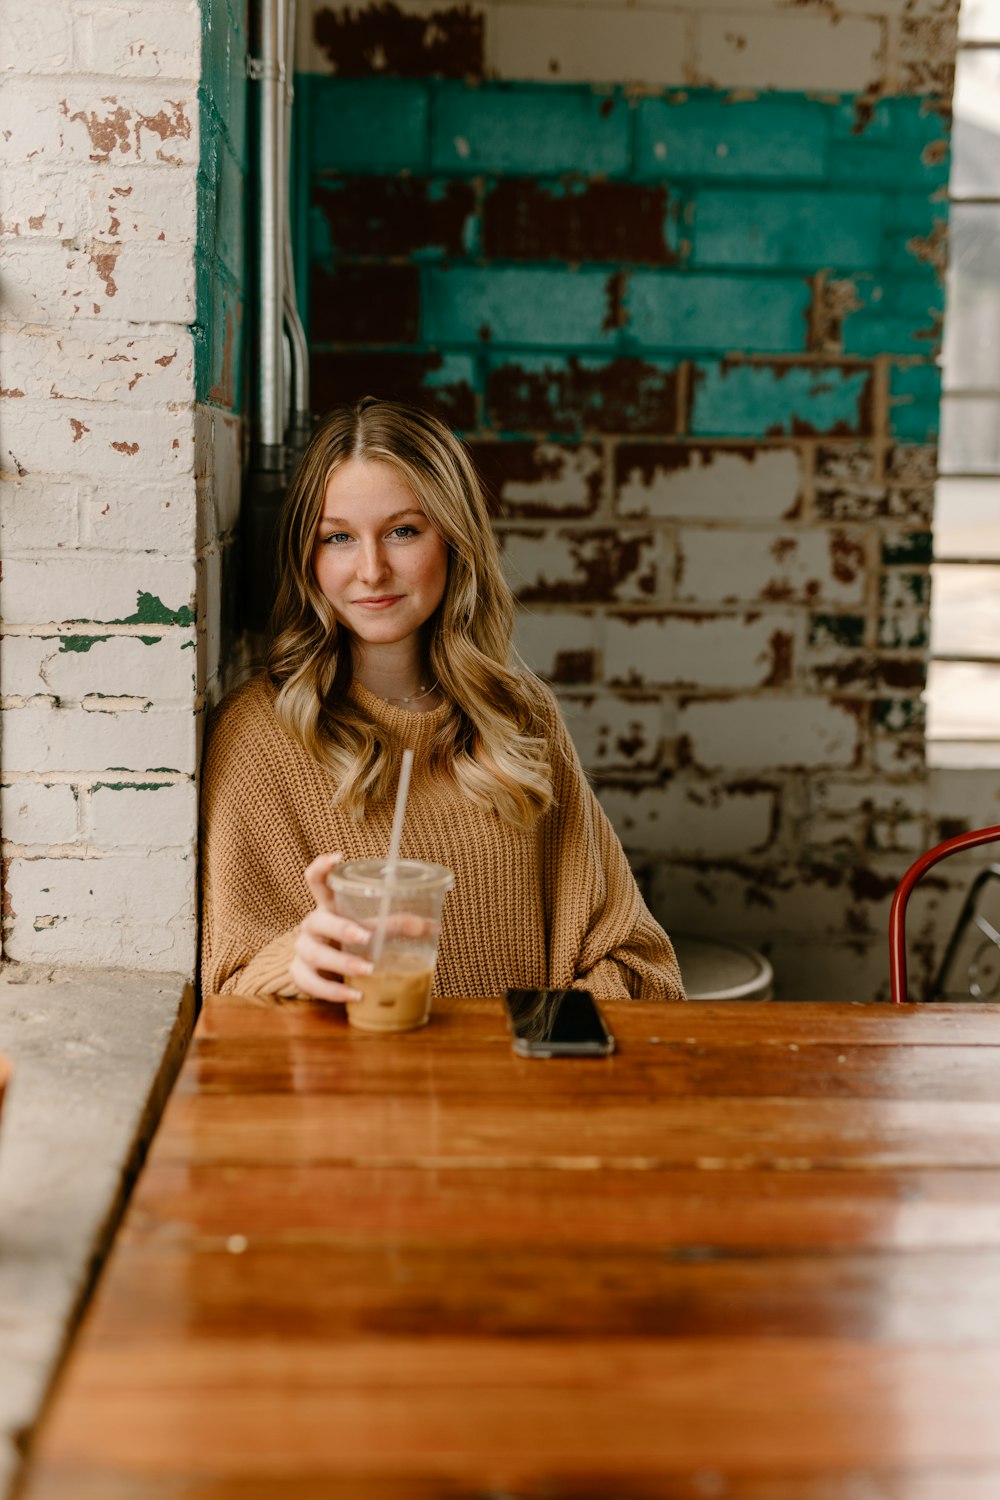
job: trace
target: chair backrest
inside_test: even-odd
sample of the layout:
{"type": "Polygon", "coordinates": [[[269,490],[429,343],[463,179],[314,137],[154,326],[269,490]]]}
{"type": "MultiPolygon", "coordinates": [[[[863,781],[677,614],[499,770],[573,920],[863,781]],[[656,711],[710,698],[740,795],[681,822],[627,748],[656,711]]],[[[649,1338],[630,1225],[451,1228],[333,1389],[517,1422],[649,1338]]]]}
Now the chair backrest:
{"type": "Polygon", "coordinates": [[[906,906],[912,890],[925,873],[941,860],[957,852],[1000,840],[1000,826],[994,826],[970,831],[946,840],[934,847],[913,863],[900,882],[894,896],[890,914],[889,930],[891,998],[893,1003],[907,1003],[907,984],[905,930],[906,906]]]}

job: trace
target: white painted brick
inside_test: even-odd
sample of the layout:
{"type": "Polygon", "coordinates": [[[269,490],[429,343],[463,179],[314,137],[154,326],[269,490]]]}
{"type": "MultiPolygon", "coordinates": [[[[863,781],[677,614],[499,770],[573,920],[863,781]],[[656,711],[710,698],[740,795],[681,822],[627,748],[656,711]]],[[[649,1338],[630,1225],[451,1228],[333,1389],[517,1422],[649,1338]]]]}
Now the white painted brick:
{"type": "Polygon", "coordinates": [[[679,84],[685,81],[688,56],[688,23],[684,15],[610,5],[590,6],[571,14],[557,4],[508,4],[496,7],[488,16],[485,37],[486,68],[491,77],[552,82],[588,81],[640,82],[652,84],[679,84]]]}
{"type": "Polygon", "coordinates": [[[923,817],[927,811],[928,791],[926,783],[890,783],[873,781],[870,777],[862,781],[820,777],[811,779],[809,783],[810,807],[817,813],[831,817],[850,816],[861,810],[867,815],[882,818],[913,819],[923,817]]]}
{"type": "MultiPolygon", "coordinates": [[[[983,770],[955,770],[936,768],[928,772],[928,792],[929,810],[935,819],[963,820],[969,828],[980,828],[1000,825],[1000,772],[995,769],[983,770]]],[[[976,858],[980,860],[987,856],[1000,859],[1000,850],[994,851],[987,847],[976,853],[976,858]]]]}
{"type": "Polygon", "coordinates": [[[193,918],[179,919],[168,926],[154,922],[102,922],[70,916],[42,915],[35,919],[39,925],[36,931],[27,921],[15,921],[9,935],[5,939],[5,956],[15,962],[96,967],[113,967],[193,974],[197,949],[197,927],[193,918]]]}
{"type": "Polygon", "coordinates": [[[631,850],[668,850],[679,855],[723,856],[744,854],[767,844],[771,837],[775,793],[766,789],[732,792],[677,779],[662,787],[630,788],[605,787],[598,790],[599,799],[625,846],[631,850]]]}
{"type": "Polygon", "coordinates": [[[119,167],[135,162],[157,162],[198,166],[198,107],[195,89],[179,82],[166,87],[132,80],[105,87],[91,79],[64,76],[51,79],[16,78],[0,82],[0,161],[11,163],[35,162],[110,163],[119,167]]]}
{"type": "Polygon", "coordinates": [[[4,784],[0,793],[0,814],[5,841],[25,845],[39,845],[70,844],[78,838],[78,796],[74,788],[66,783],[46,784],[38,782],[18,781],[4,784]]]}
{"type": "Polygon", "coordinates": [[[30,477],[22,479],[5,477],[0,482],[0,539],[3,555],[8,560],[17,552],[45,548],[76,547],[79,539],[79,513],[82,490],[77,483],[30,477]]]}
{"type": "Polygon", "coordinates": [[[664,735],[664,709],[659,700],[623,700],[604,695],[586,699],[561,699],[564,719],[586,770],[591,773],[631,772],[656,769],[661,760],[664,735]]]}
{"type": "Polygon", "coordinates": [[[194,166],[135,165],[93,166],[83,170],[75,162],[62,162],[40,168],[35,162],[7,170],[0,182],[0,219],[3,233],[29,239],[98,241],[101,245],[136,240],[193,244],[196,234],[196,176],[194,166]]]}
{"type": "Polygon", "coordinates": [[[714,767],[747,770],[776,769],[815,769],[853,766],[860,753],[860,730],[857,720],[847,706],[820,698],[798,699],[774,697],[726,701],[690,701],[678,709],[678,731],[689,740],[693,761],[702,768],[714,767]]]}
{"type": "Polygon", "coordinates": [[[67,913],[101,922],[117,917],[120,921],[171,921],[191,914],[194,892],[194,854],[191,848],[184,852],[150,850],[136,854],[90,858],[53,858],[37,860],[12,859],[10,873],[11,889],[16,892],[15,911],[21,898],[20,916],[29,912],[67,913]]]}
{"type": "Polygon", "coordinates": [[[13,74],[50,73],[65,72],[74,66],[71,42],[71,9],[65,0],[48,0],[43,4],[36,0],[3,0],[1,19],[4,42],[1,69],[13,74]]]}
{"type": "Polygon", "coordinates": [[[6,695],[24,697],[55,695],[61,702],[78,701],[91,694],[154,697],[158,706],[194,703],[196,659],[194,629],[173,629],[161,634],[152,626],[148,635],[101,635],[99,627],[70,636],[7,636],[0,644],[0,678],[6,695]]]}
{"type": "Polygon", "coordinates": [[[200,68],[201,28],[199,8],[194,0],[185,5],[155,5],[146,0],[142,5],[117,6],[95,5],[76,17],[74,35],[76,53],[81,71],[97,72],[118,78],[157,77],[198,80],[200,68]]]}
{"type": "Polygon", "coordinates": [[[4,449],[11,449],[28,475],[52,473],[65,477],[73,475],[124,484],[155,480],[173,480],[191,473],[193,462],[193,420],[190,408],[162,406],[153,410],[52,398],[46,402],[26,400],[9,402],[4,434],[4,449]]]}
{"type": "Polygon", "coordinates": [[[4,771],[65,771],[82,773],[124,770],[141,772],[170,770],[185,774],[194,774],[195,723],[191,708],[150,709],[146,712],[90,712],[81,708],[58,708],[34,706],[3,710],[4,771]]]}
{"type": "Polygon", "coordinates": [[[541,611],[521,606],[516,617],[515,641],[517,649],[531,670],[544,677],[569,684],[590,681],[596,676],[600,623],[592,614],[563,611],[541,611]]]}
{"type": "Polygon", "coordinates": [[[123,849],[132,846],[140,846],[152,850],[174,847],[191,848],[197,836],[198,819],[196,787],[192,781],[143,785],[139,787],[117,784],[98,784],[89,795],[89,841],[98,847],[123,849]]]}
{"type": "Polygon", "coordinates": [[[631,619],[615,615],[607,619],[605,630],[604,675],[612,683],[713,689],[781,686],[791,671],[791,657],[801,632],[799,623],[786,614],[769,612],[744,616],[681,615],[631,619]]]}
{"type": "Polygon", "coordinates": [[[8,169],[0,177],[0,232],[4,237],[17,236],[26,238],[65,239],[79,236],[86,222],[83,212],[83,196],[79,181],[73,179],[64,169],[48,170],[28,167],[15,170],[8,169]]]}
{"type": "Polygon", "coordinates": [[[157,551],[163,553],[191,553],[195,538],[195,485],[189,480],[182,479],[171,485],[129,487],[117,482],[105,482],[85,494],[81,509],[82,537],[86,546],[111,551],[157,551]]]}
{"type": "MultiPolygon", "coordinates": [[[[3,616],[9,623],[21,624],[72,623],[150,623],[156,634],[156,615],[166,610],[173,614],[190,610],[193,603],[194,571],[191,562],[146,556],[129,557],[127,563],[118,558],[80,553],[45,559],[13,559],[5,564],[2,586],[3,616]],[[149,620],[150,609],[143,596],[150,595],[155,618],[149,620]]],[[[175,623],[191,623],[183,617],[175,623]]]]}
{"type": "Polygon", "coordinates": [[[505,573],[515,594],[530,601],[547,603],[615,601],[621,603],[650,602],[658,596],[661,583],[670,573],[668,540],[651,532],[576,528],[556,531],[533,527],[505,529],[500,536],[505,573]]]}
{"type": "Polygon", "coordinates": [[[862,535],[848,531],[742,530],[687,527],[678,531],[679,577],[676,598],[703,606],[713,601],[721,603],[754,602],[861,604],[865,597],[865,555],[862,535]]]}
{"type": "Polygon", "coordinates": [[[146,240],[191,243],[196,239],[196,176],[193,167],[134,166],[124,171],[119,166],[96,169],[83,178],[85,221],[87,232],[104,241],[146,240]]]}
{"type": "Polygon", "coordinates": [[[156,403],[191,401],[193,390],[193,345],[187,329],[171,329],[161,333],[112,336],[96,320],[87,324],[77,323],[73,328],[43,327],[4,330],[0,336],[4,387],[20,389],[28,399],[63,398],[93,402],[113,401],[118,404],[147,408],[156,403]]]}
{"type": "Polygon", "coordinates": [[[68,250],[57,243],[6,242],[0,252],[0,275],[4,281],[6,313],[11,320],[33,323],[105,317],[120,321],[192,323],[196,312],[193,252],[191,244],[126,244],[91,240],[80,250],[68,250]]]}
{"type": "Polygon", "coordinates": [[[882,29],[878,19],[820,14],[785,13],[770,15],[706,13],[699,17],[693,71],[688,81],[698,86],[846,91],[864,91],[880,78],[885,69],[882,29]]]}
{"type": "MultiPolygon", "coordinates": [[[[691,519],[773,521],[795,518],[801,505],[800,455],[793,449],[762,449],[750,447],[743,450],[696,448],[686,450],[690,459],[688,467],[645,470],[637,465],[624,474],[619,482],[618,509],[624,515],[691,519]]],[[[651,455],[659,450],[651,447],[651,455]]]]}
{"type": "Polygon", "coordinates": [[[12,860],[8,872],[8,891],[15,918],[4,948],[7,956],[16,961],[51,961],[190,971],[195,951],[194,889],[194,853],[158,852],[126,856],[83,859],[12,860]]]}

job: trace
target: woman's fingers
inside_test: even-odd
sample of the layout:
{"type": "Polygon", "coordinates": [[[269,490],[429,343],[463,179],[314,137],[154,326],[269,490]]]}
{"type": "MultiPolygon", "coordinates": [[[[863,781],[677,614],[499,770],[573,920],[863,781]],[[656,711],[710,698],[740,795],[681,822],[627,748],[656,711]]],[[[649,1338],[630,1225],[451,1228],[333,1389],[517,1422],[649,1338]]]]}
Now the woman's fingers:
{"type": "Polygon", "coordinates": [[[304,871],[305,882],[312,898],[317,906],[332,910],[333,906],[333,895],[327,883],[327,878],[330,872],[335,866],[343,861],[343,855],[340,851],[318,855],[304,871]]]}
{"type": "Polygon", "coordinates": [[[355,955],[314,936],[308,930],[300,930],[295,949],[296,957],[321,974],[344,975],[366,975],[372,971],[372,963],[361,955],[355,955]]]}
{"type": "Polygon", "coordinates": [[[290,975],[299,990],[314,998],[330,1001],[348,1002],[360,999],[361,995],[359,991],[347,985],[325,977],[310,966],[296,954],[290,965],[290,975]]]}

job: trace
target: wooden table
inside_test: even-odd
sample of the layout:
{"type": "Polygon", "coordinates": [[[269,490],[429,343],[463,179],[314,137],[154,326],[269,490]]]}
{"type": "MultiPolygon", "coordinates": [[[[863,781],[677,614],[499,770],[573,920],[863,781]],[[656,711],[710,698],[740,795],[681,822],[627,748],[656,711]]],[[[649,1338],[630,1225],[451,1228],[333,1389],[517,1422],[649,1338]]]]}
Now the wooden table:
{"type": "Polygon", "coordinates": [[[351,1033],[336,1009],[300,1003],[276,1009],[218,997],[209,1001],[88,1319],[74,1349],[31,1466],[27,1500],[415,1500],[630,1500],[996,1500],[1000,1493],[1000,1006],[608,1005],[620,1050],[608,1061],[526,1061],[513,1057],[497,1002],[442,1001],[427,1030],[390,1038],[351,1033]]]}

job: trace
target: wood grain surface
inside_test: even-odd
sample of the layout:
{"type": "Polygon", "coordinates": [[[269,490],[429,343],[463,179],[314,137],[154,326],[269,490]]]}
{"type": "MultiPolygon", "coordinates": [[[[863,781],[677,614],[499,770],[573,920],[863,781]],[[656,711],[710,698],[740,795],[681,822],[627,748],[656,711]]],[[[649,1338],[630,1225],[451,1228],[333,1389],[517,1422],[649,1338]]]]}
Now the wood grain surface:
{"type": "Polygon", "coordinates": [[[439,1001],[429,1028],[393,1038],[350,1032],[336,1008],[215,998],[207,1003],[139,1186],[33,1452],[23,1500],[655,1500],[998,1500],[1000,1474],[1000,1006],[607,1005],[619,1048],[609,1060],[527,1061],[512,1055],[499,1002],[439,1001]]]}

